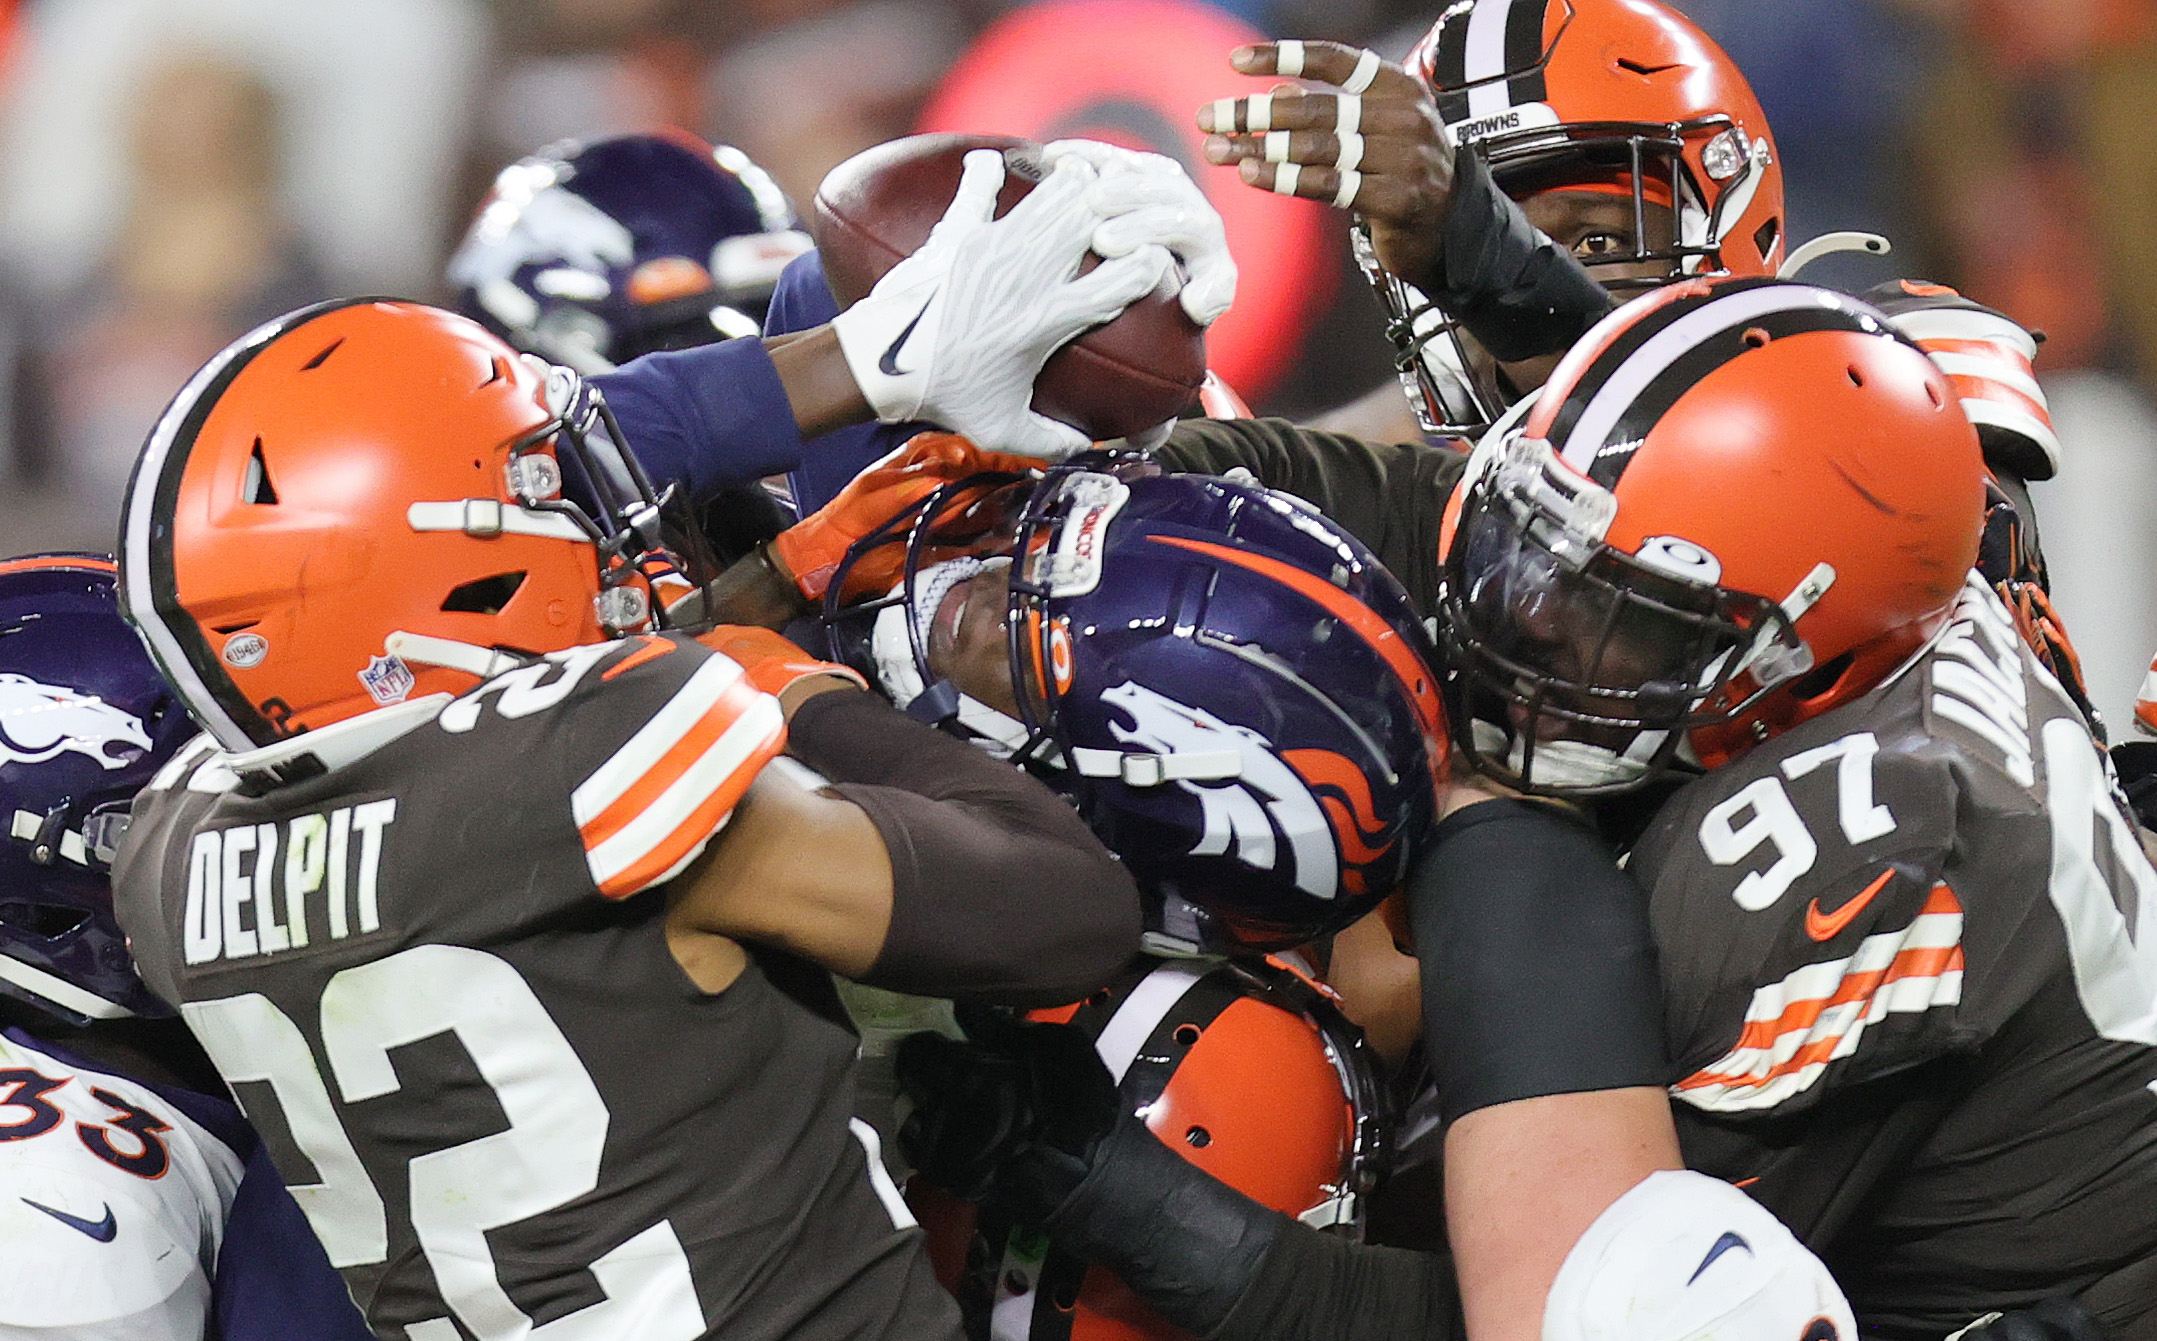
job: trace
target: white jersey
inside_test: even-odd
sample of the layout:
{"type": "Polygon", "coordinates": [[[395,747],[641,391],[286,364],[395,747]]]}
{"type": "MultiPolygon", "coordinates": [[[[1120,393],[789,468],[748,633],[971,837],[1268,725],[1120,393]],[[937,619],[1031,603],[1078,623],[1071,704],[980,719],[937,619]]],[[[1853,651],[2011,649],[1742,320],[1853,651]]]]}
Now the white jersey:
{"type": "Polygon", "coordinates": [[[0,1033],[0,1341],[10,1338],[86,1341],[199,1341],[208,1326],[212,1274],[244,1163],[232,1148],[164,1097],[136,1081],[68,1059],[16,1030],[0,1033]]]}

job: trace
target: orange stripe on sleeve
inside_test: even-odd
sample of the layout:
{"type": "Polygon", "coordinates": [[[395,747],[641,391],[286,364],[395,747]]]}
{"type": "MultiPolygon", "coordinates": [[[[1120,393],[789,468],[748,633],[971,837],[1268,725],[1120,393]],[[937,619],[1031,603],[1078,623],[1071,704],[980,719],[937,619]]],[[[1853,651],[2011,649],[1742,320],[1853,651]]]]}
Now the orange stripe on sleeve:
{"type": "Polygon", "coordinates": [[[578,830],[588,851],[622,830],[684,774],[725,731],[763,695],[744,678],[734,681],[693,725],[633,783],[605,809],[578,830]]]}

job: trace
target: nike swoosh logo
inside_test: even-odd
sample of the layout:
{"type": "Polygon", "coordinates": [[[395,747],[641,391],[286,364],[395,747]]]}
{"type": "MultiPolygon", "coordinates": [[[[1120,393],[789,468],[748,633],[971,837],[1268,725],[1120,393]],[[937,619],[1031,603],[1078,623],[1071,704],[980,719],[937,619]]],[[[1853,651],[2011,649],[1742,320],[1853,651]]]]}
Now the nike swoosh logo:
{"type": "Polygon", "coordinates": [[[925,316],[928,306],[934,302],[936,295],[932,294],[913,320],[904,328],[882,354],[877,365],[880,372],[887,376],[898,377],[912,370],[902,370],[897,365],[897,356],[925,316]]]}
{"type": "Polygon", "coordinates": [[[1805,929],[1809,937],[1816,942],[1825,942],[1841,932],[1888,883],[1894,872],[1892,868],[1884,871],[1866,888],[1832,913],[1822,913],[1817,897],[1808,902],[1805,912],[1805,929]]]}
{"type": "Polygon", "coordinates": [[[1734,1249],[1742,1249],[1751,1255],[1753,1250],[1745,1239],[1734,1232],[1726,1231],[1717,1239],[1688,1280],[1688,1286],[1698,1279],[1703,1272],[1715,1261],[1727,1252],[1734,1249]]]}
{"type": "Polygon", "coordinates": [[[24,1196],[22,1202],[49,1215],[62,1223],[101,1243],[108,1243],[114,1240],[117,1230],[116,1218],[108,1203],[102,1221],[91,1221],[42,1204],[24,1196]]]}

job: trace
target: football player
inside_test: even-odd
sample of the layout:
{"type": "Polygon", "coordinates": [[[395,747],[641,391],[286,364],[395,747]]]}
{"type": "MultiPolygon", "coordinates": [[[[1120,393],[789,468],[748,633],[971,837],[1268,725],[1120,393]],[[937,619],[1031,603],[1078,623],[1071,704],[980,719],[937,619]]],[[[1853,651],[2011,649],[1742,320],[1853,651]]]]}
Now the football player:
{"type": "Polygon", "coordinates": [[[666,540],[646,478],[599,433],[573,373],[541,371],[467,318],[410,304],[355,299],[294,312],[231,346],[183,389],[146,444],[128,498],[121,562],[124,609],[205,737],[169,763],[139,798],[114,879],[121,921],[151,989],[174,1004],[261,1125],[291,1136],[273,1155],[378,1336],[956,1337],[956,1317],[877,1158],[873,1131],[848,1118],[854,1046],[826,969],[895,989],[1019,1004],[1065,1002],[1106,980],[1139,946],[1136,891],[1061,799],[1024,776],[909,720],[860,689],[859,678],[758,629],[655,634],[641,561],[666,540]]]}
{"type": "Polygon", "coordinates": [[[131,796],[194,734],[191,725],[118,613],[111,561],[84,555],[37,555],[0,562],[0,930],[0,1280],[0,1333],[67,1341],[354,1340],[368,1334],[265,1151],[186,1030],[138,979],[115,920],[108,871],[131,796]]]}
{"type": "MultiPolygon", "coordinates": [[[[1380,440],[1477,435],[1541,384],[1562,353],[1624,296],[1689,274],[1783,275],[1834,249],[1886,250],[1881,238],[1834,233],[1788,252],[1781,169],[1764,113],[1740,70],[1690,19],[1655,0],[1472,0],[1446,10],[1399,67],[1338,43],[1289,41],[1241,48],[1231,58],[1240,73],[1295,75],[1325,87],[1214,102],[1198,111],[1211,162],[1235,165],[1245,184],[1354,209],[1365,270],[1387,307],[1414,426],[1392,417],[1398,403],[1381,393],[1319,424],[1380,440]]],[[[2052,477],[2060,453],[2043,392],[2029,372],[2036,340],[2012,320],[1939,285],[1899,281],[1867,295],[1943,365],[1981,436],[1989,468],[2008,497],[2027,561],[2016,582],[2044,584],[2026,483],[2052,477]]],[[[2070,649],[2047,662],[2079,694],[2070,649]]]]}
{"type": "Polygon", "coordinates": [[[1057,785],[1141,884],[1154,948],[1184,955],[1264,952],[1300,945],[1354,921],[1398,886],[1421,852],[1445,770],[1444,731],[1427,638],[1402,589],[1365,548],[1300,501],[1242,481],[1168,473],[1137,454],[1091,453],[1042,470],[1022,458],[981,452],[956,435],[924,434],[848,486],[838,498],[732,569],[709,589],[717,616],[775,626],[815,614],[833,657],[851,663],[908,714],[943,725],[1057,785]]]}
{"type": "MultiPolygon", "coordinates": [[[[1586,803],[1630,848],[1629,872],[1647,892],[1675,1120],[1687,1167],[1741,1184],[1829,1263],[1866,1328],[1890,1336],[2007,1335],[2149,1337],[2157,1326],[2157,981],[2141,930],[2157,912],[2157,882],[2086,724],[1989,584],[1974,577],[1985,475],[1978,441],[1951,382],[1875,310],[1827,290],[1761,280],[1693,280],[1628,305],[1565,359],[1527,422],[1480,445],[1459,488],[1407,449],[1390,454],[1307,431],[1277,468],[1398,568],[1440,623],[1456,752],[1510,787],[1586,803]]],[[[1485,1093],[1474,1067],[1507,1065],[1504,1041],[1593,996],[1601,927],[1521,914],[1503,956],[1480,954],[1510,929],[1483,885],[1436,859],[1411,884],[1430,1045],[1451,1119],[1448,1162],[1485,1093]]],[[[1401,1283],[1393,1307],[1356,1313],[1403,1264],[1382,1254],[1329,1275],[1314,1313],[1273,1272],[1310,1281],[1330,1248],[1265,1217],[1224,1218],[1234,1232],[1198,1250],[1251,1268],[1177,1321],[1209,1334],[1276,1337],[1427,1316],[1430,1282],[1401,1283]]],[[[1151,1164],[1132,1184],[1104,1172],[1056,1219],[1135,1283],[1174,1277],[1156,1236],[1134,1260],[1082,1227],[1159,1214],[1131,1197],[1199,1196],[1151,1164]]],[[[1629,1260],[1590,1233],[1556,1276],[1543,1324],[1569,1336],[1588,1266],[1629,1260]]],[[[1187,441],[1264,430],[1209,423],[1178,429],[1187,441]]],[[[1650,1304],[1663,1279],[1639,1269],[1650,1304]]]]}

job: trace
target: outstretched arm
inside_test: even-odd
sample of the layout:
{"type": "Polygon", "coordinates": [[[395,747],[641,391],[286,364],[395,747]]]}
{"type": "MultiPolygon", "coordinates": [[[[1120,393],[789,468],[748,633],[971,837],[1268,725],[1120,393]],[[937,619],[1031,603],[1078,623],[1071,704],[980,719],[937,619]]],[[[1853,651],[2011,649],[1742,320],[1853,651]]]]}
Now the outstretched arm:
{"type": "Polygon", "coordinates": [[[671,886],[670,927],[677,950],[730,958],[724,946],[693,947],[696,936],[774,944],[865,983],[906,992],[1020,1005],[1052,1004],[1085,995],[1120,969],[1139,950],[1140,912],[1136,887],[1068,805],[1025,773],[904,716],[770,633],[723,629],[724,649],[789,707],[787,752],[821,778],[770,767],[756,779],[718,840],[671,886]]]}

